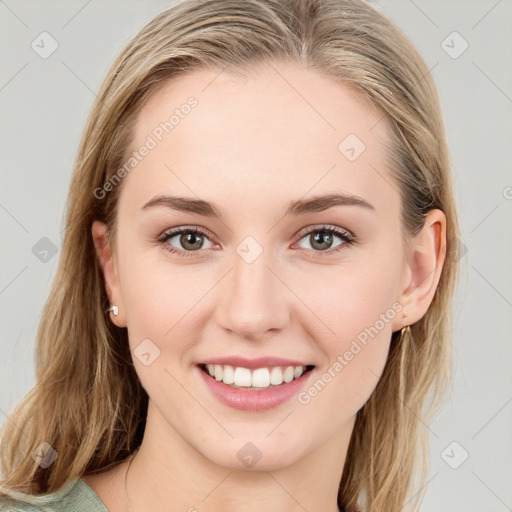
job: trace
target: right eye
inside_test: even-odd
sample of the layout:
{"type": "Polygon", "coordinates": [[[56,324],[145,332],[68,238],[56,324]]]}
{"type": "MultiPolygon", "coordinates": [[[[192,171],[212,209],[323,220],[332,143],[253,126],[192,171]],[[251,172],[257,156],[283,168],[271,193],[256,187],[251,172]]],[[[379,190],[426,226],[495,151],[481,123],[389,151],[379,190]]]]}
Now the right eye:
{"type": "Polygon", "coordinates": [[[203,246],[203,241],[205,237],[208,241],[207,232],[198,227],[182,227],[178,228],[175,228],[163,234],[157,238],[157,241],[162,244],[163,248],[168,251],[179,256],[194,256],[203,246]],[[173,238],[178,238],[178,242],[182,248],[177,248],[169,243],[173,238]]]}

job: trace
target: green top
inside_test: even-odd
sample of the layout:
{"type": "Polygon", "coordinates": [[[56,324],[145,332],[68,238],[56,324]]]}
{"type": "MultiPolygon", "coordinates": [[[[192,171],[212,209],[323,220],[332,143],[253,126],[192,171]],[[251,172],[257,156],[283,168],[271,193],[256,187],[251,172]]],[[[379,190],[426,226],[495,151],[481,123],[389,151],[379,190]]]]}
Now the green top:
{"type": "Polygon", "coordinates": [[[15,499],[9,499],[5,497],[0,498],[0,512],[66,512],[70,511],[77,512],[109,512],[96,493],[81,479],[73,479],[54,493],[41,494],[36,496],[18,492],[11,493],[15,499]]]}

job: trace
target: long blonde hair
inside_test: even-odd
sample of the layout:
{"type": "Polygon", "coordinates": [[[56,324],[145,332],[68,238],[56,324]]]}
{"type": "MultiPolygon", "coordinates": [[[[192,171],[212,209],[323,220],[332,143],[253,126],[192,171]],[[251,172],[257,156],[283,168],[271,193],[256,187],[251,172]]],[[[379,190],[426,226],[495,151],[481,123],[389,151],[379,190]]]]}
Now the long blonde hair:
{"type": "Polygon", "coordinates": [[[427,66],[406,36],[386,14],[363,0],[185,0],[159,14],[130,41],[109,70],[93,106],[79,146],[67,202],[66,227],[58,269],[38,327],[35,359],[37,383],[11,413],[1,432],[1,458],[4,495],[11,489],[39,493],[56,491],[70,480],[122,461],[142,443],[148,399],[133,367],[126,330],[113,325],[106,312],[108,301],[91,234],[93,219],[106,222],[114,245],[118,186],[100,200],[95,193],[117,172],[125,160],[137,113],[157,89],[189,70],[201,67],[216,70],[230,67],[230,71],[250,75],[264,62],[293,62],[359,89],[385,117],[394,144],[387,148],[388,165],[401,193],[403,234],[410,237],[421,231],[427,211],[439,207],[447,218],[447,256],[433,301],[423,318],[411,326],[409,333],[394,332],[385,370],[369,401],[358,412],[338,493],[338,506],[346,511],[397,512],[410,500],[418,475],[418,488],[426,480],[428,468],[428,431],[424,424],[443,401],[451,386],[451,305],[458,272],[460,234],[451,181],[451,165],[437,92],[427,66]],[[30,454],[44,441],[59,454],[55,461],[44,469],[30,454]]]}

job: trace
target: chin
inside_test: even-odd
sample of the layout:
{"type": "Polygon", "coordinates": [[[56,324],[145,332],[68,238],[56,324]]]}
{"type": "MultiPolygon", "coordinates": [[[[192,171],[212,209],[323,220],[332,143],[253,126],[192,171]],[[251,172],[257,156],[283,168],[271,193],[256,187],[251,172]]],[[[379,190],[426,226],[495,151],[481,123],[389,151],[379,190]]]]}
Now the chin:
{"type": "Polygon", "coordinates": [[[260,438],[248,437],[243,440],[239,437],[231,440],[231,443],[218,443],[223,449],[214,453],[203,453],[211,462],[231,470],[260,471],[273,471],[281,469],[291,465],[297,461],[301,454],[297,448],[282,443],[280,438],[276,436],[273,440],[264,437],[268,434],[264,433],[260,438]]]}

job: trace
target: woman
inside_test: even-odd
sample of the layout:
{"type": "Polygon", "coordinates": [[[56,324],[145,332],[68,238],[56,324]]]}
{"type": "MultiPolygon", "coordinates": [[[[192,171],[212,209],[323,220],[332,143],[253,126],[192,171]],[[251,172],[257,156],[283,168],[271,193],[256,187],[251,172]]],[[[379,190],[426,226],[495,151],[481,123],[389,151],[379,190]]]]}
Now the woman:
{"type": "Polygon", "coordinates": [[[457,275],[458,224],[451,182],[449,157],[437,92],[424,62],[400,29],[384,14],[363,0],[210,1],[186,0],[158,15],[130,42],[113,65],[99,93],[81,141],[68,199],[67,224],[60,263],[38,332],[36,385],[2,429],[3,506],[6,510],[151,511],[170,510],[256,510],[388,511],[417,510],[428,467],[425,425],[445,396],[450,379],[451,303],[457,275]]]}

